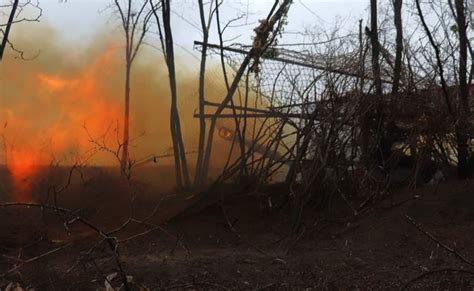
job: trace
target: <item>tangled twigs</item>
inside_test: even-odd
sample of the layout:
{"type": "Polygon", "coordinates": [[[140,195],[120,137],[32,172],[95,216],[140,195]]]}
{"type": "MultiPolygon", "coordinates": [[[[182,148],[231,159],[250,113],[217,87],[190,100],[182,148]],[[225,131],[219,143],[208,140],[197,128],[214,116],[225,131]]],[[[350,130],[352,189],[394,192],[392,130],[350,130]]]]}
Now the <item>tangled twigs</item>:
{"type": "Polygon", "coordinates": [[[72,218],[66,224],[70,224],[78,222],[91,229],[101,236],[108,245],[112,251],[115,262],[119,270],[119,273],[125,290],[130,290],[127,278],[125,273],[121,262],[119,257],[118,246],[119,242],[116,237],[112,237],[106,232],[102,230],[87,220],[77,215],[74,211],[64,208],[53,205],[48,205],[36,203],[31,203],[12,202],[8,203],[1,203],[0,207],[33,207],[60,212],[72,218]]]}

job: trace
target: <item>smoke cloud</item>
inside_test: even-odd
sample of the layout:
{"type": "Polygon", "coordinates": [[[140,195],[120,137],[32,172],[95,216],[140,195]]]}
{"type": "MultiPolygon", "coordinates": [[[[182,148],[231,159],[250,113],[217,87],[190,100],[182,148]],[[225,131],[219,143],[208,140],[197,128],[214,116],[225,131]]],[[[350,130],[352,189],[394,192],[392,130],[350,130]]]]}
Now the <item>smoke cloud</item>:
{"type": "MultiPolygon", "coordinates": [[[[47,165],[54,161],[66,165],[87,159],[87,163],[93,165],[118,165],[116,157],[107,150],[100,150],[99,144],[116,151],[121,139],[124,95],[124,48],[120,33],[100,32],[88,43],[75,44],[65,42],[50,26],[25,26],[17,25],[11,39],[17,48],[24,50],[26,58],[39,52],[37,56],[30,60],[19,59],[17,54],[11,51],[0,65],[0,129],[4,145],[0,158],[19,185],[26,176],[35,175],[40,165],[47,165]]],[[[144,44],[133,66],[131,94],[131,158],[139,162],[152,156],[172,154],[169,124],[169,110],[170,104],[168,74],[161,52],[148,45],[144,44]]],[[[192,117],[197,107],[198,61],[187,55],[177,55],[176,60],[180,116],[186,148],[190,153],[196,150],[198,135],[198,121],[192,117]]],[[[218,65],[209,65],[206,89],[208,100],[220,100],[226,94],[218,65]]],[[[227,154],[229,142],[218,138],[213,149],[227,154]]],[[[171,157],[158,160],[163,166],[172,164],[171,157]]],[[[195,158],[190,154],[191,166],[195,158]]],[[[222,163],[222,158],[215,160],[222,163]]]]}

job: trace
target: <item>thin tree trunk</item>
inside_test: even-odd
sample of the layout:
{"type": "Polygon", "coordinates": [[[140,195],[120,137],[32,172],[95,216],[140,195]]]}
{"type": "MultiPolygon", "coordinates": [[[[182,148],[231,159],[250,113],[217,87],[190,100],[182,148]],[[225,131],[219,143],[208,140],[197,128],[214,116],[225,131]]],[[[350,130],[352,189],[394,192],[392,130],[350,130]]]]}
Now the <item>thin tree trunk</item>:
{"type": "Polygon", "coordinates": [[[203,43],[201,55],[201,59],[199,81],[199,116],[200,114],[199,123],[199,133],[198,154],[196,163],[196,167],[194,186],[199,187],[203,182],[203,170],[202,172],[203,164],[205,142],[206,128],[206,123],[204,115],[205,111],[205,77],[207,54],[207,47],[209,32],[209,27],[210,26],[206,25],[203,0],[198,0],[199,9],[200,13],[201,27],[203,32],[203,43]]]}
{"type": "Polygon", "coordinates": [[[364,94],[365,80],[365,50],[363,38],[362,18],[359,21],[359,84],[359,99],[360,113],[359,117],[360,127],[360,149],[361,159],[364,163],[368,163],[369,149],[369,145],[370,131],[365,110],[365,105],[367,101],[364,94]]]}
{"type": "Polygon", "coordinates": [[[147,25],[152,13],[143,14],[147,2],[144,2],[138,11],[132,13],[133,5],[132,0],[128,0],[126,3],[126,7],[123,7],[118,0],[114,0],[115,6],[117,9],[121,19],[126,41],[125,56],[125,70],[124,107],[123,138],[121,148],[120,166],[122,175],[130,175],[129,162],[130,120],[131,79],[132,66],[147,31],[147,25]],[[141,20],[143,27],[138,39],[136,39],[137,27],[141,20]]]}
{"type": "Polygon", "coordinates": [[[241,158],[240,173],[240,178],[242,179],[247,176],[248,176],[247,165],[247,157],[245,153],[246,151],[245,143],[246,145],[246,140],[247,122],[248,124],[247,115],[248,104],[249,94],[249,88],[250,84],[249,83],[250,72],[248,69],[246,75],[245,80],[245,94],[243,107],[243,116],[244,114],[243,121],[242,132],[241,136],[242,138],[242,142],[244,145],[241,149],[241,155],[240,160],[241,158]]]}
{"type": "Polygon", "coordinates": [[[130,19],[131,1],[128,1],[127,16],[123,23],[123,28],[125,32],[126,40],[125,65],[125,79],[124,98],[125,96],[124,105],[124,124],[122,146],[122,154],[120,162],[121,174],[126,176],[127,172],[127,166],[129,158],[129,125],[130,103],[130,83],[132,62],[131,55],[131,44],[130,33],[135,33],[130,31],[130,19]]]}
{"type": "Polygon", "coordinates": [[[469,122],[469,89],[467,83],[467,57],[468,41],[466,32],[467,28],[465,15],[464,0],[455,0],[456,14],[457,19],[456,20],[458,26],[459,42],[459,54],[460,58],[459,71],[459,101],[458,120],[456,128],[458,155],[458,170],[461,178],[467,178],[468,174],[468,158],[469,154],[468,149],[468,140],[469,136],[468,132],[469,122]]]}
{"type": "MultiPolygon", "coordinates": [[[[365,151],[363,154],[362,159],[366,167],[369,167],[374,158],[372,154],[373,152],[378,153],[380,152],[380,143],[383,124],[383,104],[382,100],[383,96],[380,65],[380,47],[378,35],[378,21],[377,0],[370,0],[371,26],[370,30],[366,28],[371,42],[372,60],[372,71],[375,88],[375,115],[372,110],[364,110],[362,120],[363,132],[366,136],[364,137],[366,145],[363,144],[365,151]],[[370,131],[372,131],[373,141],[369,142],[370,131]]],[[[367,100],[369,107],[372,103],[371,100],[367,100]]]]}
{"type": "Polygon", "coordinates": [[[393,82],[392,93],[394,94],[398,93],[400,84],[402,65],[403,43],[403,35],[402,14],[402,10],[403,0],[394,0],[394,22],[396,29],[396,53],[395,57],[394,76],[393,82]]]}
{"type": "Polygon", "coordinates": [[[131,67],[130,56],[127,48],[126,59],[125,85],[125,98],[124,121],[123,142],[122,146],[121,167],[122,174],[126,173],[129,156],[129,137],[130,103],[130,89],[131,67]]]}
{"type": "Polygon", "coordinates": [[[177,90],[174,57],[174,46],[171,28],[170,11],[170,0],[161,0],[162,5],[163,21],[165,40],[166,54],[166,58],[169,76],[169,81],[171,96],[170,121],[171,136],[173,145],[175,164],[175,168],[177,187],[180,189],[188,189],[190,185],[189,175],[186,157],[182,135],[177,104],[177,90]]]}
{"type": "Polygon", "coordinates": [[[372,50],[372,63],[373,75],[375,84],[377,103],[377,114],[380,114],[382,104],[381,100],[382,90],[381,74],[380,65],[380,47],[378,35],[378,22],[377,17],[378,19],[377,6],[377,0],[371,0],[371,28],[370,35],[372,50]]]}
{"type": "Polygon", "coordinates": [[[362,94],[364,89],[365,81],[365,58],[364,47],[363,34],[362,23],[362,19],[360,19],[359,22],[359,86],[360,94],[362,94]]]}

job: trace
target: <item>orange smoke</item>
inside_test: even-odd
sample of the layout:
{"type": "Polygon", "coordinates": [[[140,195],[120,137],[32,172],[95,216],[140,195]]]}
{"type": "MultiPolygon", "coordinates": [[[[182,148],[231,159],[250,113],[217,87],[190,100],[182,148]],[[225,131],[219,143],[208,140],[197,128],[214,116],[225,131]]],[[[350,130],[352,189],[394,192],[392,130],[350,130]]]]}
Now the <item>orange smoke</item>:
{"type": "MultiPolygon", "coordinates": [[[[52,164],[69,166],[95,152],[92,158],[87,160],[87,166],[119,166],[116,157],[108,151],[101,150],[90,138],[115,151],[122,138],[122,128],[124,97],[124,47],[116,44],[123,43],[123,35],[114,35],[110,30],[99,32],[92,39],[70,44],[48,26],[27,26],[23,31],[18,24],[12,40],[18,48],[23,48],[29,56],[41,51],[36,59],[29,61],[15,59],[16,53],[9,51],[0,65],[0,136],[3,140],[4,150],[0,139],[0,162],[6,165],[15,188],[14,200],[31,200],[31,191],[38,176],[46,175],[44,169],[52,164]]],[[[161,53],[150,46],[142,46],[133,65],[131,85],[130,132],[130,157],[140,167],[153,166],[167,168],[174,163],[172,157],[154,160],[149,157],[172,154],[171,136],[169,122],[170,97],[167,67],[161,53]]],[[[189,156],[190,170],[192,171],[199,134],[199,124],[193,116],[197,107],[199,61],[187,55],[176,55],[176,62],[179,102],[179,110],[184,141],[189,156]]],[[[206,86],[206,100],[220,102],[227,91],[222,78],[220,63],[208,64],[206,86]]],[[[226,163],[222,157],[228,154],[230,142],[217,136],[213,148],[212,167],[218,167],[226,163]]],[[[135,177],[143,179],[157,187],[166,182],[172,187],[173,179],[160,182],[137,169],[135,177]]],[[[173,178],[174,172],[170,166],[169,176],[173,178]]]]}
{"type": "MultiPolygon", "coordinates": [[[[108,48],[104,53],[97,56],[89,63],[81,67],[76,74],[68,76],[38,72],[36,76],[29,81],[30,92],[34,92],[36,101],[29,104],[21,104],[9,109],[6,124],[6,129],[12,129],[5,137],[15,140],[5,144],[6,155],[5,162],[15,188],[14,198],[19,201],[30,201],[31,197],[32,178],[38,175],[41,168],[55,160],[64,158],[66,154],[80,154],[91,149],[91,139],[100,139],[113,125],[116,129],[122,116],[122,107],[118,99],[112,100],[107,96],[107,92],[102,89],[101,82],[118,66],[115,51],[108,48]],[[38,106],[43,110],[37,110],[34,106],[38,106]]],[[[116,139],[117,135],[109,135],[108,139],[116,139]]],[[[101,142],[109,143],[102,138],[101,142]]]]}

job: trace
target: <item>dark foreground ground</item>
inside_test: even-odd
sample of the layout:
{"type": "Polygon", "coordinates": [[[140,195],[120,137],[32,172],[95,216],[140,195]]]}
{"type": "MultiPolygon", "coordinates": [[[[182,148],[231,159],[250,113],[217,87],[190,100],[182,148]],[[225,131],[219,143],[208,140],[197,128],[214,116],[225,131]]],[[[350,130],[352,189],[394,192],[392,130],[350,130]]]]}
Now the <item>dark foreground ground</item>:
{"type": "Polygon", "coordinates": [[[97,229],[84,225],[67,214],[33,207],[0,207],[0,287],[4,288],[17,282],[25,289],[46,290],[111,290],[121,285],[118,261],[133,290],[237,289],[262,290],[288,289],[363,290],[409,289],[422,290],[473,290],[474,284],[474,238],[474,181],[450,181],[434,186],[425,186],[415,190],[401,190],[356,216],[351,215],[344,204],[334,206],[331,212],[321,215],[309,209],[301,227],[293,234],[291,215],[287,210],[262,209],[264,199],[247,195],[225,200],[224,207],[214,205],[182,213],[184,209],[195,202],[192,194],[154,196],[144,185],[128,185],[119,183],[110,177],[88,182],[93,187],[73,185],[60,194],[59,204],[78,210],[75,214],[97,229]],[[133,222],[121,228],[130,216],[145,221],[133,222]],[[117,247],[117,251],[111,251],[110,245],[117,247]],[[141,194],[130,195],[134,191],[141,194]]]}

